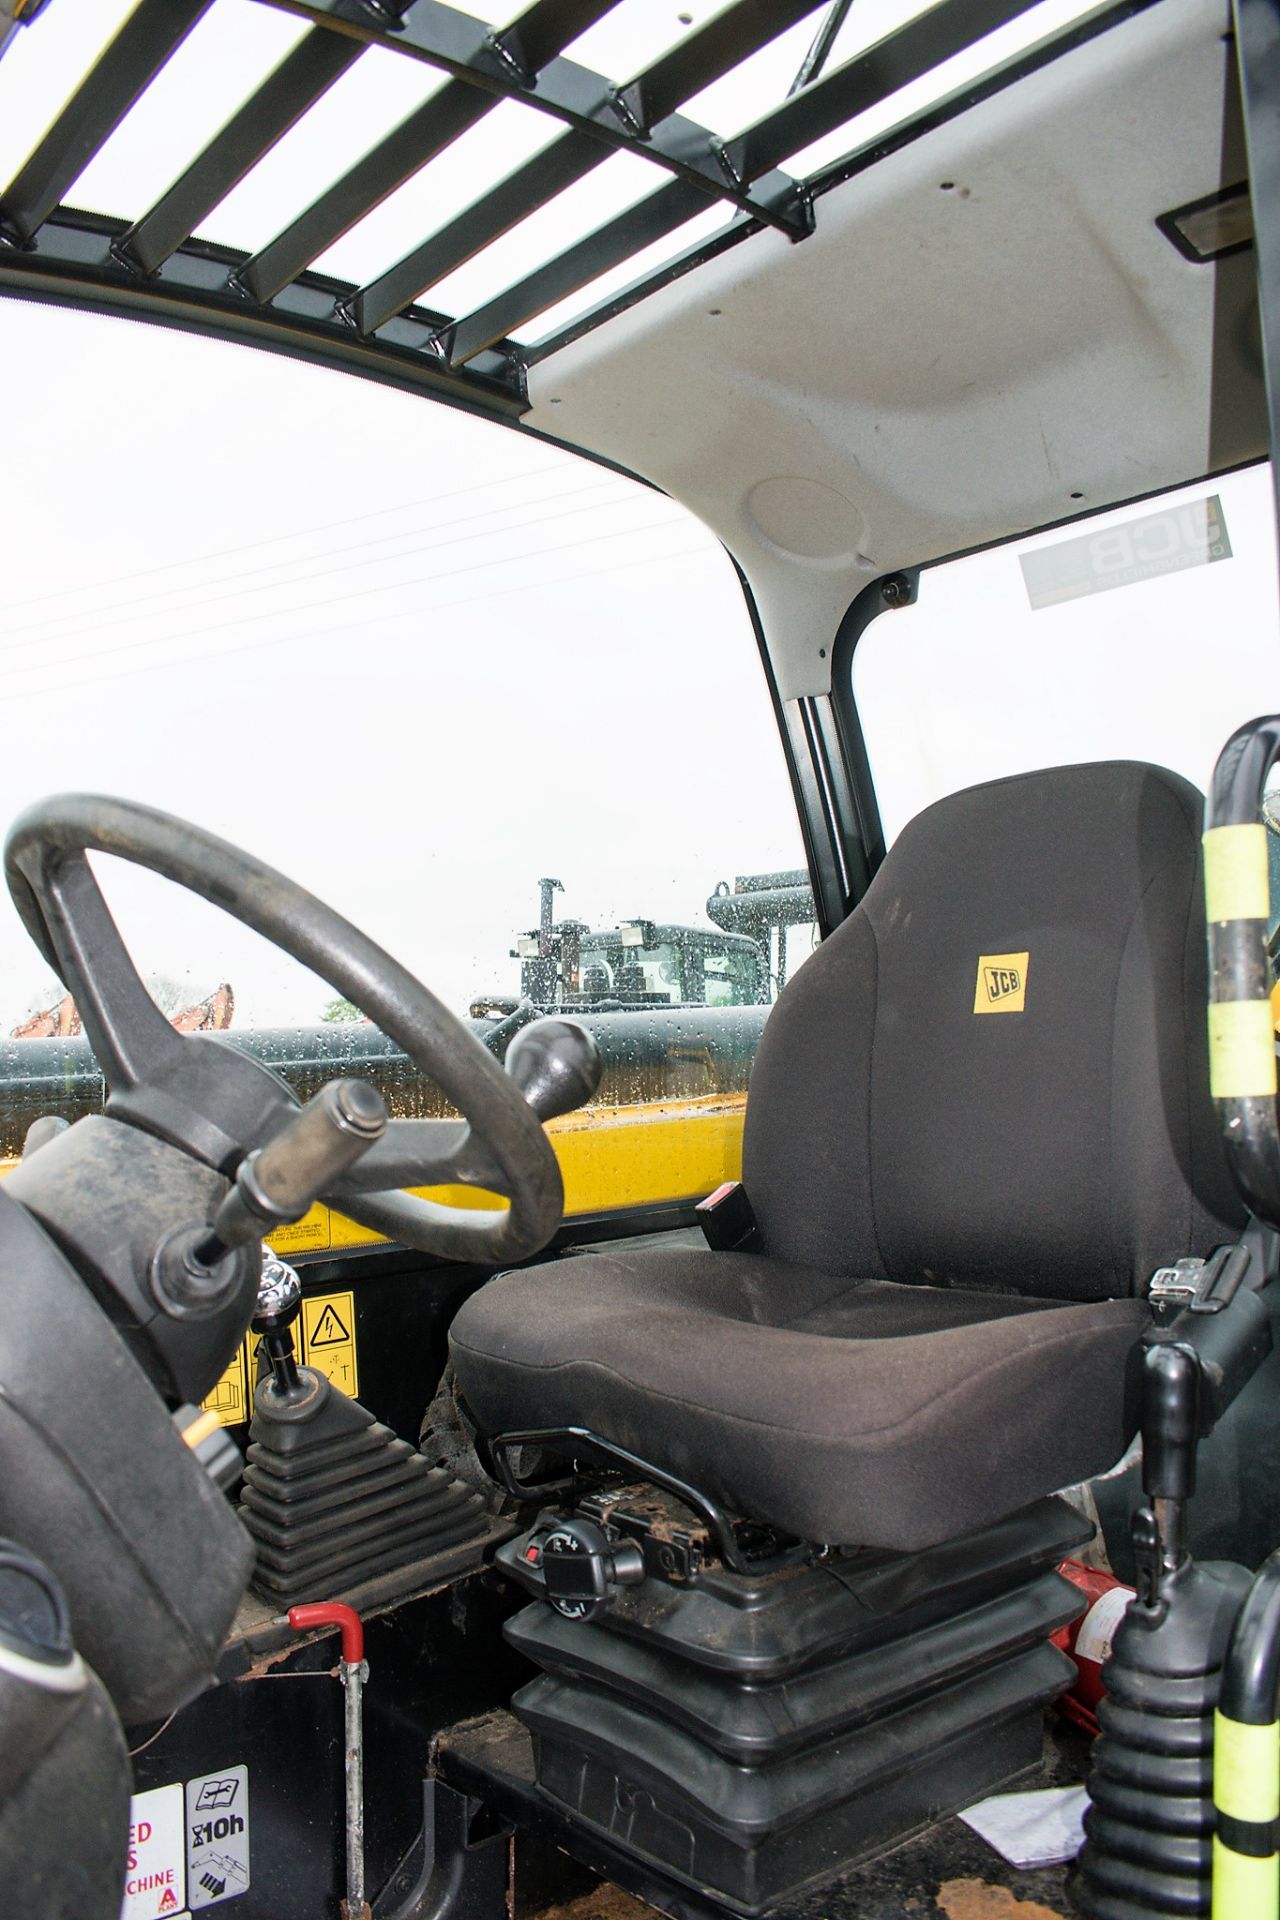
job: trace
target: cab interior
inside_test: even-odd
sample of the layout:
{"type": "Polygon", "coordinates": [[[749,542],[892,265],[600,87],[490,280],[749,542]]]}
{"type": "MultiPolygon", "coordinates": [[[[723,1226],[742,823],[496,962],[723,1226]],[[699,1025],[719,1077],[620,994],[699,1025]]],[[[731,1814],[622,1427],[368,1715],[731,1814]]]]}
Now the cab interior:
{"type": "Polygon", "coordinates": [[[0,1200],[0,1860],[24,1913],[131,1920],[225,1905],[240,1920],[456,1920],[664,1913],[676,1920],[1010,1914],[1270,1920],[1280,1909],[1280,1508],[1273,1338],[1280,1225],[1269,784],[1280,745],[1275,494],[1280,44],[1268,0],[898,6],[543,0],[481,18],[435,0],[137,0],[94,22],[68,0],[0,6],[0,298],[16,592],[0,626],[14,704],[0,1200]],[[595,925],[685,930],[697,903],[753,938],[770,1005],[609,1000],[557,972],[555,907],[511,950],[528,882],[572,851],[595,925]],[[1082,1844],[1016,1865],[958,1816],[991,1796],[1086,1787],[1082,1844]],[[176,986],[151,969],[212,924],[196,899],[236,925],[176,986]],[[1102,1605],[1107,1663],[1082,1723],[1076,1635],[1102,1605]],[[502,954],[547,974],[534,1006],[502,954]],[[276,988],[268,947],[313,984],[276,988]]]}

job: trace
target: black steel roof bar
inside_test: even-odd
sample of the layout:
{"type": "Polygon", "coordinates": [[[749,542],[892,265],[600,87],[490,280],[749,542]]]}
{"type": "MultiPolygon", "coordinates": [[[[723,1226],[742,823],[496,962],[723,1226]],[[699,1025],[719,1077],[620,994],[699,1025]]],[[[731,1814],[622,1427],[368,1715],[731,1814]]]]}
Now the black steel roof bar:
{"type": "MultiPolygon", "coordinates": [[[[1116,4],[1101,8],[943,97],[922,113],[907,119],[803,181],[805,190],[815,201],[828,191],[1029,74],[1156,4],[1161,0],[1116,0],[1116,4]]],[[[642,276],[614,292],[563,327],[518,349],[520,363],[526,369],[548,358],[649,295],[759,231],[759,222],[744,216],[721,233],[685,249],[655,273],[642,276]]]]}
{"type": "Polygon", "coordinates": [[[778,165],[781,160],[835,129],[1030,9],[1037,0],[944,0],[796,93],[755,124],[726,143],[726,157],[742,179],[749,181],[778,165]]]}
{"type": "Polygon", "coordinates": [[[538,314],[685,223],[706,208],[705,196],[685,181],[670,182],[476,310],[458,320],[442,333],[441,341],[451,365],[458,367],[538,314]]]}
{"type": "Polygon", "coordinates": [[[852,0],[832,0],[829,11],[822,23],[788,91],[789,98],[818,77],[827,60],[852,5],[852,0]]]}
{"type": "Polygon", "coordinates": [[[493,99],[460,82],[449,81],[245,264],[235,281],[252,299],[267,302],[364,216],[494,107],[493,99]]]}
{"type": "Polygon", "coordinates": [[[539,0],[493,37],[493,45],[512,66],[528,83],[570,43],[606,14],[613,10],[616,0],[539,0]]]}
{"type": "Polygon", "coordinates": [[[130,108],[210,6],[213,0],[142,0],[127,19],[0,198],[0,228],[22,243],[29,239],[52,212],[130,108]]]}
{"type": "MultiPolygon", "coordinates": [[[[560,55],[550,60],[531,83],[523,83],[490,28],[440,0],[415,0],[399,26],[376,25],[368,15],[353,16],[351,0],[260,0],[264,4],[312,20],[365,43],[424,60],[498,97],[511,97],[563,121],[600,142],[604,149],[637,152],[666,170],[700,185],[704,193],[727,199],[797,239],[810,232],[809,209],[793,178],[773,170],[763,170],[750,187],[744,185],[722,159],[722,142],[705,128],[673,112],[643,138],[636,132],[616,83],[560,55]]],[[[718,41],[709,45],[694,88],[708,85],[812,8],[812,0],[773,0],[767,35],[759,20],[752,20],[733,55],[718,41]]],[[[755,9],[758,0],[739,0],[723,17],[731,20],[740,6],[755,9]]],[[[662,60],[631,84],[642,84],[663,65],[662,60]]]]}
{"type": "Polygon", "coordinates": [[[731,71],[797,21],[814,11],[815,0],[738,0],[736,4],[710,19],[697,31],[676,43],[643,73],[615,90],[616,108],[642,138],[699,91],[726,72],[731,71]]]}
{"type": "Polygon", "coordinates": [[[117,246],[119,254],[147,274],[152,273],[193,234],[198,224],[365,51],[361,44],[329,31],[313,28],[277,66],[157,202],[125,232],[117,246]]]}
{"type": "Polygon", "coordinates": [[[371,333],[411,303],[424,288],[430,287],[547,201],[599,165],[601,148],[583,134],[571,133],[552,144],[372,282],[359,289],[344,306],[345,315],[363,336],[371,333]]]}
{"type": "Polygon", "coordinates": [[[353,291],[351,284],[310,272],[291,283],[277,302],[259,307],[230,291],[229,276],[244,263],[242,252],[199,240],[189,242],[147,280],[120,263],[112,245],[122,230],[122,221],[61,208],[43,225],[36,248],[0,248],[0,294],[129,315],[189,331],[242,341],[455,402],[472,411],[514,419],[526,410],[519,369],[497,357],[455,373],[429,345],[444,316],[411,311],[394,321],[376,340],[364,340],[334,317],[336,303],[353,291]]]}
{"type": "MultiPolygon", "coordinates": [[[[237,281],[254,300],[268,301],[361,218],[497,104],[498,95],[456,79],[447,82],[246,263],[237,281]]],[[[494,41],[524,85],[533,83],[540,67],[614,4],[614,0],[538,0],[494,41]]],[[[381,316],[400,310],[437,276],[426,275],[381,316]]]]}
{"type": "MultiPolygon", "coordinates": [[[[726,144],[726,152],[745,184],[779,157],[878,102],[1005,21],[1027,10],[1036,0],[943,0],[926,15],[891,33],[826,77],[817,81],[726,144]]],[[[473,313],[457,320],[444,342],[454,366],[521,327],[526,322],[696,214],[701,209],[667,186],[536,270],[473,313]]]]}
{"type": "MultiPolygon", "coordinates": [[[[602,156],[594,136],[573,132],[556,142],[359,291],[345,311],[361,333],[372,332],[427,289],[597,165],[602,156]]],[[[634,84],[648,87],[651,75],[662,99],[675,84],[665,56],[634,84]]],[[[703,46],[695,71],[700,75],[707,73],[710,49],[703,46]]],[[[769,19],[776,33],[780,16],[776,0],[771,0],[769,19]]],[[[714,50],[718,60],[732,65],[726,46],[718,43],[714,50]]],[[[754,20],[755,33],[765,35],[761,18],[754,20]]],[[[693,69],[685,68],[680,84],[686,84],[693,69]]]]}

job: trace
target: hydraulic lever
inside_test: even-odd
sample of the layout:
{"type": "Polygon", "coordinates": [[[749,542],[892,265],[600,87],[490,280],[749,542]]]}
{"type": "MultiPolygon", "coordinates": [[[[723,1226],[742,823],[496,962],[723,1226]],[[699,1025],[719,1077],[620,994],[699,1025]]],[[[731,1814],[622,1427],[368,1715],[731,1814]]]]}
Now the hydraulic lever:
{"type": "Polygon", "coordinates": [[[232,1187],[221,1202],[211,1226],[186,1226],[164,1238],[152,1259],[152,1290],[167,1315],[176,1317],[205,1316],[219,1312],[236,1293],[244,1267],[228,1257],[302,1214],[385,1133],[388,1117],[382,1096],[366,1082],[355,1078],[330,1082],[261,1148],[245,1156],[232,1187]]]}
{"type": "Polygon", "coordinates": [[[352,1078],[328,1082],[264,1147],[248,1155],[238,1170],[234,1185],[221,1204],[208,1235],[193,1248],[195,1260],[209,1268],[228,1252],[298,1218],[385,1133],[388,1117],[384,1101],[376,1089],[364,1080],[352,1078]]]}

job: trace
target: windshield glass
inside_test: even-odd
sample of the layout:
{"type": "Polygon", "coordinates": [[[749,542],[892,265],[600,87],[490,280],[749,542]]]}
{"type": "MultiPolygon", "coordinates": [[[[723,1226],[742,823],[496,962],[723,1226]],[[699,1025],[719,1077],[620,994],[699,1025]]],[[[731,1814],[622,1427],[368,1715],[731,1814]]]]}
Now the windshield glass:
{"type": "MultiPolygon", "coordinates": [[[[704,903],[726,876],[798,863],[800,838],[755,638],[735,572],[717,541],[665,496],[545,443],[423,399],[282,358],[117,319],[5,301],[0,307],[0,358],[6,368],[8,590],[0,617],[0,664],[10,719],[0,778],[0,815],[6,823],[37,796],[64,789],[118,793],[185,816],[258,854],[338,907],[463,1013],[478,997],[517,999],[536,876],[560,875],[569,909],[584,927],[616,927],[636,913],[715,936],[704,903]]],[[[204,903],[119,862],[97,863],[141,970],[170,1016],[198,1027],[299,1027],[360,1017],[327,986],[204,903]]],[[[0,1032],[63,1033],[71,1016],[6,897],[0,909],[0,1032]]],[[[721,980],[685,969],[670,942],[621,957],[653,998],[723,1002],[721,980]]]]}

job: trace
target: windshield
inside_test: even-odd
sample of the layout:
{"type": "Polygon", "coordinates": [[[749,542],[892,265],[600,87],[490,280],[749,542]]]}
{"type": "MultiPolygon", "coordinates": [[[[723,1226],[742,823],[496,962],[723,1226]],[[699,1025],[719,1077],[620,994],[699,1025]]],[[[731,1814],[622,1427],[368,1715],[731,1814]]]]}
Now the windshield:
{"type": "MultiPolygon", "coordinates": [[[[0,359],[24,376],[5,380],[9,586],[0,620],[0,661],[9,718],[0,782],[0,815],[7,822],[35,797],[65,788],[119,793],[186,816],[258,854],[340,908],[463,1013],[478,996],[519,996],[515,935],[528,923],[530,874],[561,873],[583,925],[616,926],[635,913],[714,934],[703,907],[724,874],[798,863],[799,831],[751,623],[735,573],[718,542],[668,498],[552,446],[434,403],[289,360],[134,323],[9,302],[0,305],[0,359]]],[[[189,1026],[299,1027],[360,1017],[328,987],[208,906],[143,873],[97,862],[140,968],[166,1012],[189,1026]]],[[[73,1020],[6,898],[0,911],[0,1032],[56,1035],[73,1020]]],[[[721,1004],[724,975],[685,967],[671,943],[622,956],[631,994],[721,1004]]]]}

